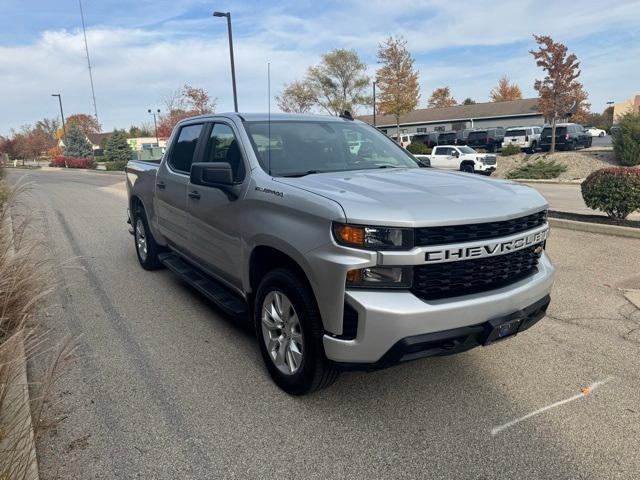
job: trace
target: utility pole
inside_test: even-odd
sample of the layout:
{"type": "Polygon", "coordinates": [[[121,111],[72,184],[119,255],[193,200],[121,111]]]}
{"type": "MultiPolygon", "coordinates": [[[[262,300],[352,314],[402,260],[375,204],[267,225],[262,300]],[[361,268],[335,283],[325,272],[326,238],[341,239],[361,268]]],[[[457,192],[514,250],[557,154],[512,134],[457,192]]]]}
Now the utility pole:
{"type": "Polygon", "coordinates": [[[63,131],[63,138],[66,138],[66,128],[65,121],[62,104],[61,98],[61,94],[53,94],[50,96],[54,97],[58,97],[62,123],[63,131]]]}
{"type": "Polygon", "coordinates": [[[235,72],[234,60],[233,45],[232,35],[231,18],[231,12],[222,12],[216,11],[212,13],[214,17],[227,17],[228,34],[230,57],[231,71],[234,103],[234,107],[236,114],[238,111],[238,107],[237,94],[235,72]]]}
{"type": "Polygon", "coordinates": [[[82,0],[79,0],[79,4],[83,31],[85,48],[88,66],[92,96],[93,101],[94,113],[97,122],[99,123],[95,94],[93,78],[92,73],[92,68],[90,60],[86,31],[85,23],[82,4],[82,0]]]}

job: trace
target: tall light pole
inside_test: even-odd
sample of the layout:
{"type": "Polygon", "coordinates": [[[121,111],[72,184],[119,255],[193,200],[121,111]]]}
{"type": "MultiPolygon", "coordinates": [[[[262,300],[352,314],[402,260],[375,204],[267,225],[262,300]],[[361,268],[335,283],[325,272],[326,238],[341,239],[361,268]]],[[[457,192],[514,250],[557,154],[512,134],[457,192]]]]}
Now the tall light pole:
{"type": "Polygon", "coordinates": [[[157,127],[156,114],[158,114],[160,113],[160,109],[155,110],[157,111],[153,111],[150,109],[148,109],[148,113],[153,115],[154,122],[155,134],[158,148],[159,146],[159,140],[157,127]]]}
{"type": "Polygon", "coordinates": [[[231,12],[220,12],[216,11],[212,13],[214,17],[227,17],[228,34],[230,57],[231,70],[233,91],[234,104],[235,112],[238,112],[237,92],[236,87],[235,68],[234,63],[233,42],[232,37],[231,16],[231,12]]]}
{"type": "Polygon", "coordinates": [[[66,138],[66,128],[65,121],[62,104],[61,98],[61,94],[53,94],[50,96],[54,97],[58,97],[62,123],[63,131],[63,138],[66,138]]]}
{"type": "Polygon", "coordinates": [[[376,127],[376,83],[374,80],[373,85],[373,126],[376,127]]]}
{"type": "Polygon", "coordinates": [[[83,9],[82,4],[82,0],[79,0],[79,4],[83,31],[85,48],[88,66],[93,103],[95,119],[99,123],[95,94],[91,63],[89,53],[86,31],[83,9]]]}

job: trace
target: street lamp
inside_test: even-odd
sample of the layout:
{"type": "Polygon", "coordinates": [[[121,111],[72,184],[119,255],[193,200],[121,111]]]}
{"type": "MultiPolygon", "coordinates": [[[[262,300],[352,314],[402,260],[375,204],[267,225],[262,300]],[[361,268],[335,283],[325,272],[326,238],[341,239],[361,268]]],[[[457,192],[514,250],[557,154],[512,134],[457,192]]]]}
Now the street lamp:
{"type": "Polygon", "coordinates": [[[62,104],[61,98],[61,94],[53,94],[50,96],[54,97],[58,97],[61,116],[63,129],[63,137],[66,138],[66,130],[65,121],[62,104]]]}
{"type": "Polygon", "coordinates": [[[159,146],[159,140],[157,127],[156,114],[158,114],[160,113],[160,109],[155,110],[157,111],[153,111],[150,109],[148,109],[148,113],[153,115],[154,122],[155,134],[158,148],[159,146]]]}
{"type": "Polygon", "coordinates": [[[374,80],[373,85],[373,123],[374,129],[376,126],[376,83],[374,80]]]}
{"type": "Polygon", "coordinates": [[[212,13],[214,17],[227,17],[228,34],[230,57],[232,80],[233,92],[234,104],[235,112],[238,113],[238,108],[237,95],[235,73],[234,59],[233,46],[232,36],[231,17],[231,12],[220,12],[216,11],[212,13]]]}

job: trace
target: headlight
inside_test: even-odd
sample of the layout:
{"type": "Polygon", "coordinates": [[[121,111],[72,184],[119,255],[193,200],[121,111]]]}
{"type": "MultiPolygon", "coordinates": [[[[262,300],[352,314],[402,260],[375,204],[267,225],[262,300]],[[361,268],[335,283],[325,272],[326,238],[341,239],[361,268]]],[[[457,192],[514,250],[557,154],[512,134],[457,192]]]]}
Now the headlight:
{"type": "Polygon", "coordinates": [[[376,250],[403,250],[412,248],[413,244],[413,233],[411,229],[377,227],[373,227],[335,223],[332,228],[334,237],[339,244],[352,247],[376,250]]]}
{"type": "Polygon", "coordinates": [[[366,268],[351,270],[347,272],[346,283],[346,287],[383,288],[409,288],[411,285],[411,267],[368,267],[366,268]]]}

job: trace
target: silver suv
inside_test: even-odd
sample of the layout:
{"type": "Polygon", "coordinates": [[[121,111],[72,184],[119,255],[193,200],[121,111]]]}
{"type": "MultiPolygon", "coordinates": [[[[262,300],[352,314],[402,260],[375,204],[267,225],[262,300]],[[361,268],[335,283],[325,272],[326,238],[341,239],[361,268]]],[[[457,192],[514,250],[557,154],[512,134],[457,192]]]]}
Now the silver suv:
{"type": "Polygon", "coordinates": [[[533,153],[540,147],[540,139],[542,128],[535,126],[529,127],[513,127],[506,130],[501,148],[503,148],[509,145],[514,145],[529,153],[533,153]]]}
{"type": "Polygon", "coordinates": [[[251,319],[268,372],[279,386],[291,394],[304,394],[332,383],[342,369],[373,369],[423,357],[460,352],[519,334],[544,317],[555,272],[544,250],[549,227],[546,218],[547,203],[535,190],[520,184],[421,167],[414,157],[376,129],[350,118],[283,114],[223,114],[185,119],[175,127],[162,162],[132,161],[127,165],[130,223],[138,259],[144,269],[169,268],[234,319],[251,319]]]}

